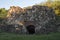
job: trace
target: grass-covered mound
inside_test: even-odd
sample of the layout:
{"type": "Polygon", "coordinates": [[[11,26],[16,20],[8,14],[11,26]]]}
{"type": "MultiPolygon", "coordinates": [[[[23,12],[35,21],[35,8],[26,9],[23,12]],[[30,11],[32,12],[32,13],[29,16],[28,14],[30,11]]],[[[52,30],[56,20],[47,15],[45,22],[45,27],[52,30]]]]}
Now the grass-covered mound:
{"type": "Polygon", "coordinates": [[[0,33],[0,40],[60,40],[60,33],[53,33],[46,35],[22,35],[9,33],[0,33]]]}

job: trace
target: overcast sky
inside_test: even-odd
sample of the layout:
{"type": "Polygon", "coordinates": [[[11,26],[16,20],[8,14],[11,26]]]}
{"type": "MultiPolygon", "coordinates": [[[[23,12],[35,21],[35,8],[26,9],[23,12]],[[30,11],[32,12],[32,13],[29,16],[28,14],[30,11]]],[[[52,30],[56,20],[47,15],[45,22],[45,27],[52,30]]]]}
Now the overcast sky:
{"type": "Polygon", "coordinates": [[[0,0],[0,8],[4,8],[9,9],[10,6],[18,6],[22,7],[31,6],[32,5],[41,3],[47,1],[45,0],[0,0]]]}

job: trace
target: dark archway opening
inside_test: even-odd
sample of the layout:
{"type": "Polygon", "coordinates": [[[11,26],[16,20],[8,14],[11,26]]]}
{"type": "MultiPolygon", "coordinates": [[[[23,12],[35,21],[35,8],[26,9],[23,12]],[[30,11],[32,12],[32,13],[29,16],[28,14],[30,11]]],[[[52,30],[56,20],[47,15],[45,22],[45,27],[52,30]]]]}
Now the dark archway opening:
{"type": "Polygon", "coordinates": [[[29,34],[34,34],[35,32],[35,26],[33,25],[29,25],[26,27],[29,34]]]}

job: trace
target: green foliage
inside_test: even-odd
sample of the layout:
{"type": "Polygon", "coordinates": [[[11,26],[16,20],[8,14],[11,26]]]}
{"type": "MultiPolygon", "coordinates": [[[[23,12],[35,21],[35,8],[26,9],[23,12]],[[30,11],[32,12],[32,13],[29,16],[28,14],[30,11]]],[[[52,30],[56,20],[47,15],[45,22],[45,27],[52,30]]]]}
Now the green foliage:
{"type": "Polygon", "coordinates": [[[7,15],[7,10],[5,8],[1,8],[0,11],[0,25],[3,21],[3,19],[4,21],[7,15]]]}
{"type": "Polygon", "coordinates": [[[0,18],[6,18],[7,14],[7,10],[5,8],[1,8],[0,11],[0,18]]]}

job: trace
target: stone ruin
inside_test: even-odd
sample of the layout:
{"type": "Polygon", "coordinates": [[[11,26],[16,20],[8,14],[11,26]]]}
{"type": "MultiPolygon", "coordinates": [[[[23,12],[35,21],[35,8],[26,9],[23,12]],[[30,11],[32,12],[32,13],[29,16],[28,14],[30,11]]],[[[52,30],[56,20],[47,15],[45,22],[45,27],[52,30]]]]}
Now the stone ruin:
{"type": "Polygon", "coordinates": [[[46,34],[51,32],[55,32],[56,31],[55,22],[55,14],[52,8],[50,8],[46,6],[40,6],[36,5],[38,6],[35,5],[30,8],[24,9],[23,9],[19,7],[11,7],[8,12],[7,19],[7,24],[9,25],[13,25],[15,29],[16,30],[12,32],[15,32],[25,34],[46,34]]]}

